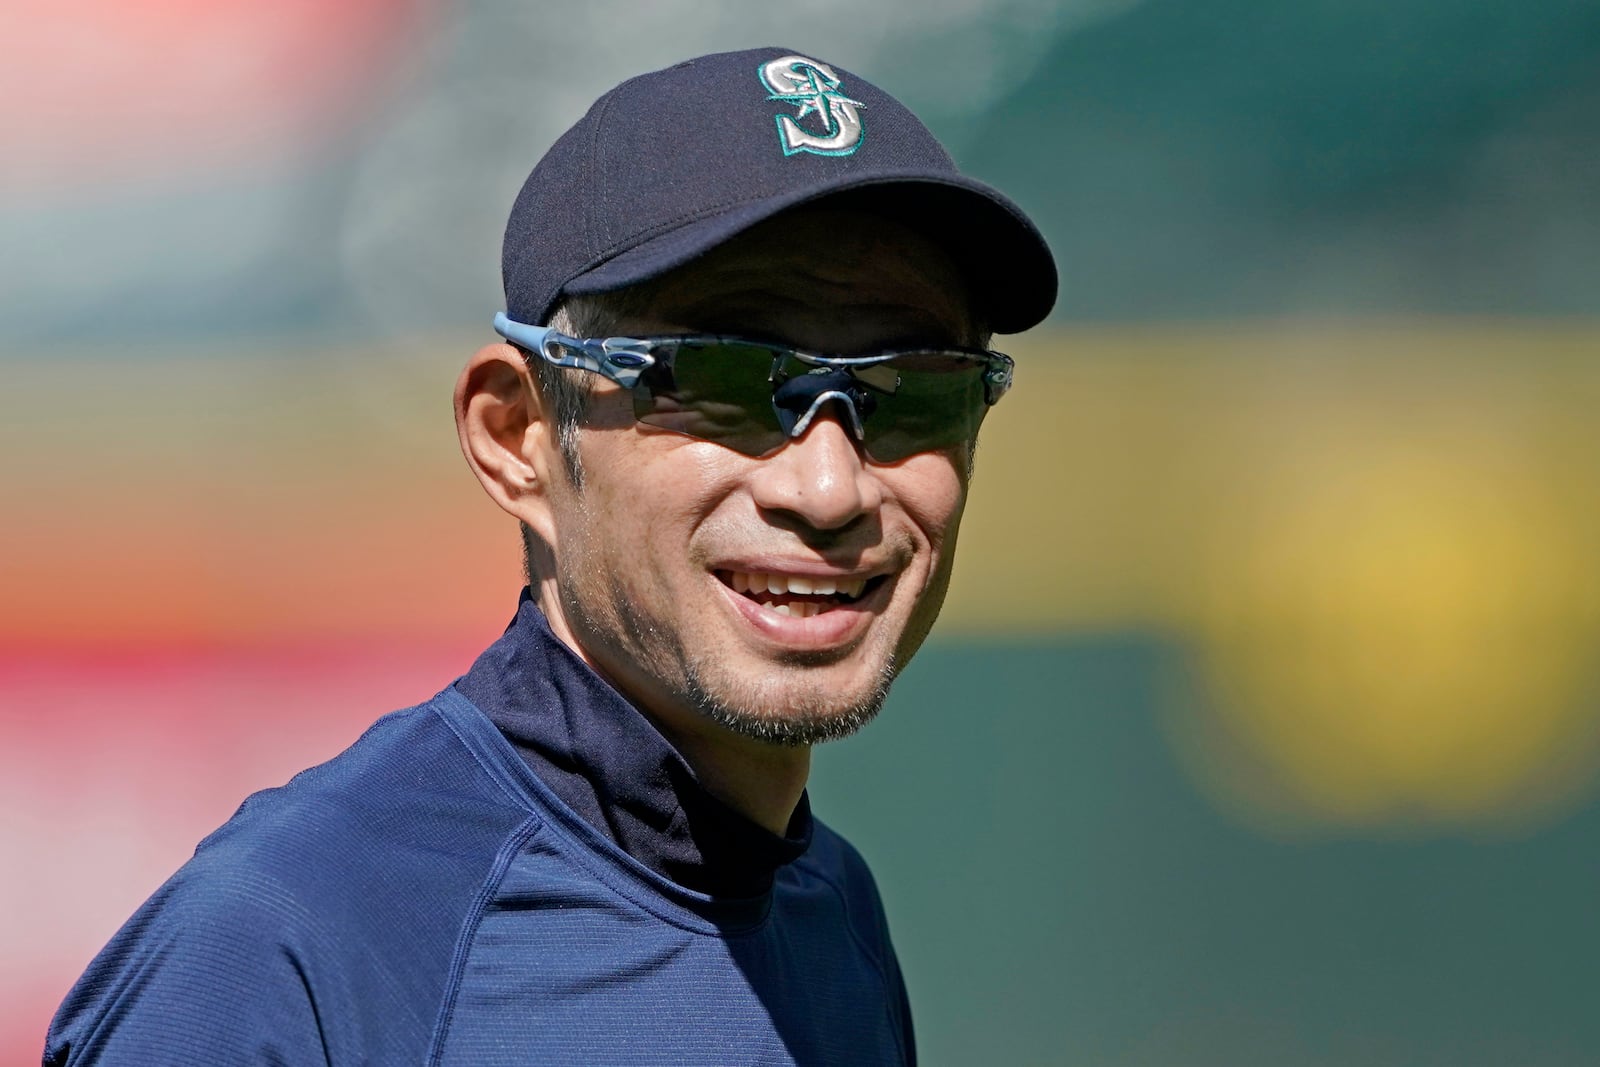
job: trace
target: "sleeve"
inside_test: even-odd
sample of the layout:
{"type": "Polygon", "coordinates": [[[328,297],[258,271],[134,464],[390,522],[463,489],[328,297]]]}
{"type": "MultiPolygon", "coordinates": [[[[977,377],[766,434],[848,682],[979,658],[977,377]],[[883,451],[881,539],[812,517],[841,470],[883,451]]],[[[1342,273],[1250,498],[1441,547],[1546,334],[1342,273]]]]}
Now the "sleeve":
{"type": "Polygon", "coordinates": [[[887,1001],[886,1007],[899,1038],[904,1062],[909,1067],[915,1067],[918,1060],[909,994],[892,940],[887,917],[876,882],[865,860],[851,844],[830,831],[829,835],[838,850],[843,871],[843,890],[851,923],[856,924],[862,943],[872,947],[872,954],[883,976],[887,1001]]]}
{"type": "Polygon", "coordinates": [[[319,972],[315,925],[278,882],[246,872],[194,871],[192,860],[133,916],[99,954],[67,996],[49,1028],[43,1065],[180,1065],[259,1064],[314,1065],[330,1063],[319,1000],[338,976],[319,972]]]}
{"type": "Polygon", "coordinates": [[[916,1043],[909,996],[898,961],[891,944],[888,949],[888,956],[890,968],[890,979],[895,987],[894,996],[897,1009],[906,1067],[916,1067],[917,1061],[916,1043]]]}

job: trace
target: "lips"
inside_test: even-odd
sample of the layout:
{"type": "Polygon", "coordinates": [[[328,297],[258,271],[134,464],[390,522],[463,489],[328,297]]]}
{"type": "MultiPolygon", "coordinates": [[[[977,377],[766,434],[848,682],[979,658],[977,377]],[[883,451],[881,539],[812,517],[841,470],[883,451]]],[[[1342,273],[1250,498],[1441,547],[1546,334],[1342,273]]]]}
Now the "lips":
{"type": "Polygon", "coordinates": [[[762,571],[718,570],[716,574],[719,580],[736,594],[780,616],[813,618],[859,602],[882,582],[884,576],[804,575],[762,571]]]}

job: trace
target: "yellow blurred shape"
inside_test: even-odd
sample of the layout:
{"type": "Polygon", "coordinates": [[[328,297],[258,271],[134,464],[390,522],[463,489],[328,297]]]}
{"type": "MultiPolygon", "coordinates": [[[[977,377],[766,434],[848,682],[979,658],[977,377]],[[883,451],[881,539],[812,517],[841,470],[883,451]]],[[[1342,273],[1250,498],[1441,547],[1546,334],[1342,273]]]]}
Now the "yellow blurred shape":
{"type": "Polygon", "coordinates": [[[1019,346],[1019,384],[987,424],[947,620],[987,632],[1040,627],[1162,629],[1190,653],[1189,686],[1175,686],[1167,720],[1180,755],[1212,796],[1247,820],[1288,833],[1338,826],[1512,825],[1555,810],[1595,782],[1600,694],[1600,404],[1600,329],[1542,324],[1430,322],[1410,324],[1305,324],[1072,332],[1019,346]]]}
{"type": "Polygon", "coordinates": [[[1587,767],[1570,758],[1593,739],[1593,710],[1581,700],[1593,680],[1597,627],[1594,553],[1531,465],[1506,462],[1495,440],[1426,442],[1401,439],[1322,456],[1224,521],[1210,573],[1212,589],[1195,620],[1200,673],[1214,694],[1211,783],[1270,813],[1322,816],[1348,822],[1513,819],[1550,803],[1582,782],[1563,772],[1587,767]]]}

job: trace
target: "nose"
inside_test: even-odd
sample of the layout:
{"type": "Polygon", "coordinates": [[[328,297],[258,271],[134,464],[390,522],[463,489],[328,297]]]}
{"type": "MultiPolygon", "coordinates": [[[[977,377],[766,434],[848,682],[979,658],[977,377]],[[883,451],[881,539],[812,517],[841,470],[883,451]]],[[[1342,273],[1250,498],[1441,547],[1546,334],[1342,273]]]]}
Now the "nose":
{"type": "Polygon", "coordinates": [[[883,486],[873,468],[866,462],[852,434],[838,419],[849,414],[837,411],[838,403],[826,403],[799,438],[790,439],[780,450],[758,461],[750,486],[757,505],[765,511],[787,513],[818,530],[835,530],[848,526],[858,518],[878,510],[883,502],[883,486]]]}

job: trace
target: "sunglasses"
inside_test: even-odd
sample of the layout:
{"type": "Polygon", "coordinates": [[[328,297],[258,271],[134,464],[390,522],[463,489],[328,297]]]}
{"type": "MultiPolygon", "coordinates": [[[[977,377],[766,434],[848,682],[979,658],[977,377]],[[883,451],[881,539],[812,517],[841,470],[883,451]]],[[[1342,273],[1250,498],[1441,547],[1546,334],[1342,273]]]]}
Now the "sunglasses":
{"type": "Polygon", "coordinates": [[[752,457],[763,456],[804,433],[829,401],[838,400],[849,417],[843,421],[873,460],[888,463],[919,453],[972,443],[986,412],[1011,387],[1014,363],[1006,354],[978,349],[941,348],[894,351],[859,357],[820,356],[778,344],[720,336],[576,339],[546,327],[517,323],[500,312],[494,319],[495,331],[514,345],[555,365],[598,373],[631,391],[637,421],[716,443],[752,457]]]}

